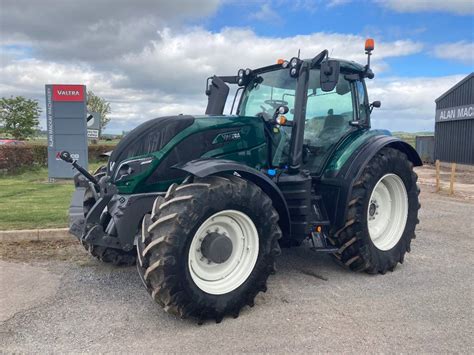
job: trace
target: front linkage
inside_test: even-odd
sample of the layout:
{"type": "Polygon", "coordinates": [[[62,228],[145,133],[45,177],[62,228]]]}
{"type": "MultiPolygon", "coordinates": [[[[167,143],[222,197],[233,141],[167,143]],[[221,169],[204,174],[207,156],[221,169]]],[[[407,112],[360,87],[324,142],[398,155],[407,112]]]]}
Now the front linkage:
{"type": "Polygon", "coordinates": [[[69,152],[61,152],[61,159],[71,164],[79,171],[74,177],[75,188],[69,212],[69,225],[70,231],[92,255],[105,262],[109,262],[118,265],[134,265],[136,258],[136,254],[133,242],[138,231],[136,227],[140,224],[143,215],[149,211],[155,199],[161,193],[149,193],[130,195],[120,195],[116,186],[110,180],[103,169],[99,168],[93,176],[71,158],[69,152]]]}

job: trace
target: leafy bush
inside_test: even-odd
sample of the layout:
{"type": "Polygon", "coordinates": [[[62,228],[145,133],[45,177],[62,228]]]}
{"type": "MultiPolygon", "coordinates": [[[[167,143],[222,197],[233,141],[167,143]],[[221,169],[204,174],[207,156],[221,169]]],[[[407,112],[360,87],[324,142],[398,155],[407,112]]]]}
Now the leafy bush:
{"type": "MultiPolygon", "coordinates": [[[[34,145],[17,146],[1,145],[0,148],[0,172],[15,173],[26,169],[47,166],[47,145],[34,145]]],[[[101,157],[102,154],[114,149],[114,146],[97,144],[97,145],[89,145],[89,162],[106,161],[108,157],[101,157]]]]}

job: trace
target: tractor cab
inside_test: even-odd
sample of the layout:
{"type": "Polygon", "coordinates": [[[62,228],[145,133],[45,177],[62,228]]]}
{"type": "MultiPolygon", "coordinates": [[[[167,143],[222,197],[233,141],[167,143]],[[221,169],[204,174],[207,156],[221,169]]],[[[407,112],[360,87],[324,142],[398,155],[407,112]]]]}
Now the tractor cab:
{"type": "MultiPolygon", "coordinates": [[[[348,62],[339,61],[342,65],[342,73],[337,77],[337,81],[333,89],[325,92],[321,86],[321,73],[320,68],[313,68],[309,70],[308,83],[305,93],[306,108],[299,124],[304,130],[303,139],[302,166],[313,174],[319,174],[337,143],[353,132],[360,129],[366,129],[370,127],[370,114],[366,90],[363,78],[364,68],[348,62]]],[[[295,113],[295,102],[297,87],[297,79],[290,75],[291,68],[287,67],[268,71],[255,76],[243,91],[237,111],[237,115],[262,117],[271,126],[269,130],[272,143],[272,167],[283,167],[289,164],[289,154],[291,142],[292,132],[296,124],[295,113]],[[280,114],[279,110],[283,105],[285,114],[280,114]]]]}
{"type": "Polygon", "coordinates": [[[226,83],[238,85],[232,109],[236,106],[236,114],[240,117],[259,117],[265,121],[270,153],[269,165],[273,168],[283,168],[288,167],[292,170],[306,169],[316,176],[320,175],[337,146],[356,132],[370,129],[370,107],[364,79],[374,77],[369,65],[365,66],[344,60],[330,59],[326,49],[312,59],[302,60],[296,57],[288,61],[280,59],[277,64],[253,70],[240,68],[236,77],[217,77],[209,78],[206,92],[209,97],[209,102],[206,113],[212,115],[222,115],[229,89],[226,83]]]}

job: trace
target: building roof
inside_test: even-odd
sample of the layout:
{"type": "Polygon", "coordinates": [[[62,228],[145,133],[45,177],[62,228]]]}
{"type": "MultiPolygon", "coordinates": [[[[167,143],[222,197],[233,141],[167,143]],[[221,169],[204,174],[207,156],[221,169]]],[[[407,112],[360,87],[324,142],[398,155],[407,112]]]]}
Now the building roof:
{"type": "Polygon", "coordinates": [[[459,87],[474,76],[474,72],[472,72],[448,90],[435,100],[435,102],[437,102],[445,97],[453,91],[459,87]]]}

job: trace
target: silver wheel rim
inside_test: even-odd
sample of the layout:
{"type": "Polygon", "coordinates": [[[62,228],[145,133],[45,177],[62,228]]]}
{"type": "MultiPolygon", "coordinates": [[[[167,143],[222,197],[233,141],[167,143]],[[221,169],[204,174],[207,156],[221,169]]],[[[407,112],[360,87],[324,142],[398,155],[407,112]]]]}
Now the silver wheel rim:
{"type": "Polygon", "coordinates": [[[228,293],[234,290],[244,283],[250,275],[256,263],[259,250],[259,238],[257,230],[252,220],[244,213],[234,210],[224,210],[213,215],[204,221],[193,237],[189,250],[188,257],[188,267],[193,281],[201,290],[209,294],[220,295],[228,293]],[[202,243],[204,239],[211,232],[217,232],[225,235],[232,241],[232,252],[228,259],[222,263],[215,263],[209,260],[202,254],[201,249],[202,243]]]}
{"type": "Polygon", "coordinates": [[[380,250],[385,251],[392,249],[399,241],[403,234],[408,216],[408,198],[405,186],[400,177],[394,174],[386,174],[376,184],[371,194],[367,211],[368,231],[373,244],[380,250]]]}

